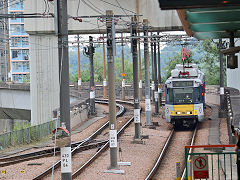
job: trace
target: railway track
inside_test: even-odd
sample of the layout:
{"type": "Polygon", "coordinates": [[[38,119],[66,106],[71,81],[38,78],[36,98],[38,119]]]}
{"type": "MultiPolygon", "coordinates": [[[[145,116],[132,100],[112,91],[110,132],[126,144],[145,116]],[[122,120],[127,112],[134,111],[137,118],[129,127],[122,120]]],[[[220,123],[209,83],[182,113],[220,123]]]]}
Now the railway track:
{"type": "MultiPolygon", "coordinates": [[[[19,155],[3,158],[0,159],[0,167],[4,167],[7,166],[12,165],[26,161],[28,161],[52,156],[54,154],[53,149],[53,148],[49,149],[48,149],[35,152],[19,155]]],[[[79,152],[95,148],[102,146],[107,140],[98,141],[92,140],[94,141],[89,141],[84,145],[82,145],[76,150],[79,151],[79,152]]],[[[76,147],[83,142],[72,143],[72,150],[75,146],[76,147]]],[[[60,154],[60,148],[56,148],[55,154],[60,154]]]]}
{"type": "MultiPolygon", "coordinates": [[[[102,152],[108,148],[109,142],[107,139],[106,141],[102,142],[101,147],[93,156],[92,158],[91,158],[85,163],[76,171],[73,174],[73,178],[77,177],[80,173],[94,161],[102,152]]],[[[92,140],[98,136],[102,131],[108,127],[109,123],[110,122],[106,122],[105,124],[90,136],[84,140],[77,146],[72,149],[72,156],[73,156],[79,152],[80,147],[84,146],[89,140],[92,140]]],[[[51,173],[53,169],[55,170],[59,167],[61,166],[61,159],[54,164],[54,165],[43,172],[37,176],[32,179],[34,180],[41,179],[45,177],[51,173]]],[[[122,105],[118,104],[117,105],[119,109],[119,110],[116,115],[118,117],[124,114],[125,110],[125,109],[122,105]]],[[[118,135],[133,121],[133,117],[118,131],[118,135]]],[[[107,99],[96,99],[96,103],[104,104],[108,104],[107,99]]],[[[125,101],[116,101],[119,103],[127,104],[133,106],[133,103],[125,101]]],[[[96,144],[97,147],[98,146],[100,144],[96,144]]]]}
{"type": "MultiPolygon", "coordinates": [[[[153,167],[148,174],[145,179],[146,180],[154,179],[154,178],[158,172],[162,162],[165,157],[165,155],[167,151],[168,150],[169,150],[171,142],[172,142],[174,136],[176,136],[176,133],[179,133],[173,129],[170,133],[170,134],[167,139],[163,147],[161,152],[160,153],[158,158],[155,163],[153,167]]],[[[191,141],[191,145],[193,145],[196,135],[197,130],[197,126],[196,126],[192,134],[191,141]]],[[[183,180],[184,179],[186,175],[185,172],[186,174],[186,169],[184,169],[181,180],[183,180]]]]}

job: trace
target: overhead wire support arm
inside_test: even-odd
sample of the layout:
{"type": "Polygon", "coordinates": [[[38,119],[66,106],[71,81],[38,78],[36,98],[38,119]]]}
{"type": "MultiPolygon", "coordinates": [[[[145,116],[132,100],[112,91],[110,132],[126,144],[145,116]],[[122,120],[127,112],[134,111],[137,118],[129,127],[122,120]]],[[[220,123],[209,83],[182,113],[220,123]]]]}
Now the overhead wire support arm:
{"type": "Polygon", "coordinates": [[[113,15],[109,16],[105,15],[94,15],[92,16],[69,16],[69,18],[107,18],[111,17],[114,18],[115,17],[116,18],[127,17],[142,16],[144,15],[113,15]]]}

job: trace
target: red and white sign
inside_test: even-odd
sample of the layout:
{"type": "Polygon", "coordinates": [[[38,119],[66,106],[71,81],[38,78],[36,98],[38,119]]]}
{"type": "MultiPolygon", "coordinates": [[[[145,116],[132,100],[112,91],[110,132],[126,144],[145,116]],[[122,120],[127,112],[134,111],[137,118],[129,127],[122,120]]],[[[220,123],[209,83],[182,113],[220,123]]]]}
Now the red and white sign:
{"type": "Polygon", "coordinates": [[[194,179],[205,179],[209,178],[208,162],[208,156],[194,156],[193,159],[193,167],[194,175],[194,179]]]}

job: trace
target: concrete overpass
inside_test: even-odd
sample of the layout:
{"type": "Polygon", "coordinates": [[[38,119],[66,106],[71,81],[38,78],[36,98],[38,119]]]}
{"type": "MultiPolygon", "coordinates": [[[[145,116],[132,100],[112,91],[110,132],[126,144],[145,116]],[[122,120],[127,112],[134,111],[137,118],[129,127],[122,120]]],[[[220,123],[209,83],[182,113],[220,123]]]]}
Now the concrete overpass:
{"type": "MultiPolygon", "coordinates": [[[[25,30],[30,36],[30,77],[31,81],[30,85],[31,93],[31,102],[32,114],[31,112],[32,125],[34,125],[46,122],[52,116],[51,112],[59,106],[59,71],[57,37],[54,31],[54,18],[41,18],[39,19],[25,19],[25,30]]],[[[175,10],[171,11],[161,11],[157,0],[122,0],[118,2],[114,0],[93,0],[85,2],[81,1],[81,3],[78,7],[78,0],[68,1],[69,27],[69,34],[105,33],[105,23],[100,21],[98,18],[83,19],[83,22],[75,21],[72,17],[80,16],[103,15],[105,14],[106,10],[113,10],[114,14],[121,15],[129,14],[130,15],[139,14],[144,15],[139,18],[140,23],[144,19],[148,19],[153,32],[154,31],[182,30],[182,25],[175,10]]],[[[24,13],[54,13],[54,4],[47,1],[50,6],[46,6],[45,1],[40,1],[24,0],[24,13]]],[[[130,30],[126,22],[129,22],[129,17],[119,19],[119,22],[116,27],[116,31],[120,31],[129,32],[130,30]]]]}
{"type": "MultiPolygon", "coordinates": [[[[31,121],[31,107],[30,84],[26,84],[20,83],[22,84],[8,83],[0,83],[0,119],[8,119],[27,120],[31,121]]],[[[80,100],[80,95],[75,93],[71,90],[70,103],[73,104],[75,102],[80,100]]],[[[48,112],[52,114],[51,118],[49,120],[53,117],[53,110],[52,112],[48,112]]]]}
{"type": "Polygon", "coordinates": [[[30,95],[30,88],[28,84],[20,84],[4,83],[0,83],[0,119],[12,119],[27,120],[31,120],[31,114],[30,95]]]}

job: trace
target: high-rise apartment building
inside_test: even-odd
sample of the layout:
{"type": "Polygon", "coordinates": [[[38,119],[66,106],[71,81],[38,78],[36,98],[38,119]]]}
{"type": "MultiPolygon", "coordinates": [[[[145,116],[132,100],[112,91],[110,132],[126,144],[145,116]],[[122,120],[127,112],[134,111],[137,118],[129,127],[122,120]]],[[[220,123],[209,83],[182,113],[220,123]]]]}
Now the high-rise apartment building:
{"type": "MultiPolygon", "coordinates": [[[[25,32],[24,27],[24,19],[22,18],[12,18],[10,19],[9,20],[9,28],[10,48],[10,64],[11,70],[9,74],[10,74],[11,80],[17,82],[21,82],[28,81],[30,77],[29,75],[30,71],[29,66],[29,35],[25,32]]],[[[23,14],[24,10],[23,5],[23,0],[8,0],[9,5],[8,6],[8,13],[13,14],[23,14]]]]}
{"type": "MultiPolygon", "coordinates": [[[[8,77],[8,65],[9,57],[8,59],[9,45],[9,30],[8,19],[6,18],[0,18],[0,82],[3,81],[7,81],[8,77]]],[[[8,12],[8,0],[0,0],[0,13],[3,14],[7,14],[8,12]]]]}

